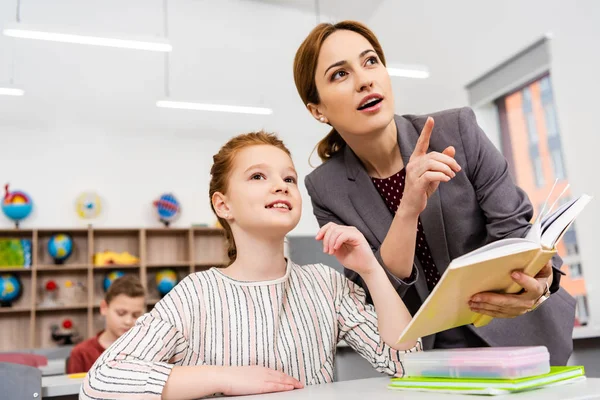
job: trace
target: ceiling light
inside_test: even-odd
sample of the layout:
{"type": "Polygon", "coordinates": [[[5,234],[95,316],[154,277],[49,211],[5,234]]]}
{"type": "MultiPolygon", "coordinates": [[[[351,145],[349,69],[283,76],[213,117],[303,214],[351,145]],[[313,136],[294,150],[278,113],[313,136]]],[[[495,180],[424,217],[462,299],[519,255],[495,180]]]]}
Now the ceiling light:
{"type": "Polygon", "coordinates": [[[109,37],[61,32],[57,32],[50,30],[39,28],[31,27],[21,24],[11,24],[4,28],[3,34],[10,37],[32,39],[70,43],[85,44],[90,45],[112,47],[134,49],[163,52],[168,52],[172,51],[172,47],[170,43],[163,39],[147,39],[130,38],[132,39],[113,37],[109,37]]]}
{"type": "Polygon", "coordinates": [[[16,88],[0,87],[0,95],[22,96],[24,95],[24,90],[16,88]]]}
{"type": "Polygon", "coordinates": [[[239,106],[226,105],[185,102],[162,100],[156,102],[157,107],[167,108],[182,109],[195,110],[221,112],[240,113],[248,114],[269,115],[273,113],[273,110],[268,108],[255,107],[239,106]]]}
{"type": "Polygon", "coordinates": [[[390,76],[403,77],[409,78],[424,79],[429,77],[429,70],[425,67],[388,67],[387,69],[390,76]]]}

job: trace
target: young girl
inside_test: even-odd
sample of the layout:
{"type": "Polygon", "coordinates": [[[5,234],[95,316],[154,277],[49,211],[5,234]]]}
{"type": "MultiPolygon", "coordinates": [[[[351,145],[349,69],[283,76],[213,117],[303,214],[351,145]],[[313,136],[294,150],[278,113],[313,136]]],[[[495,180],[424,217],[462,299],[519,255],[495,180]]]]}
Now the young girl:
{"type": "MultiPolygon", "coordinates": [[[[411,316],[377,261],[364,237],[355,228],[330,224],[322,227],[315,239],[323,241],[323,251],[336,256],[340,263],[360,274],[372,294],[374,305],[365,304],[365,291],[331,268],[321,265],[298,266],[284,256],[284,238],[299,222],[302,206],[295,169],[289,151],[275,135],[258,132],[238,136],[226,143],[215,156],[211,171],[210,196],[212,208],[226,232],[230,265],[222,269],[215,268],[192,274],[185,278],[102,355],[89,372],[81,388],[80,399],[192,399],[214,394],[240,395],[300,389],[305,385],[333,382],[336,344],[343,339],[380,372],[398,376],[403,376],[402,353],[421,350],[421,342],[395,343],[411,316]]],[[[415,246],[413,241],[404,246],[415,246]]]]}

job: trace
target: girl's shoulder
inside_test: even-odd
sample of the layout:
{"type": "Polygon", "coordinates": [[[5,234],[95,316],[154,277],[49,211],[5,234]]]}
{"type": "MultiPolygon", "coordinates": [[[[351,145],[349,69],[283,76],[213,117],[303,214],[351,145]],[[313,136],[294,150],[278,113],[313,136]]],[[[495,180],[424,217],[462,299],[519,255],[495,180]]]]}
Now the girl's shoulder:
{"type": "Polygon", "coordinates": [[[341,283],[346,279],[345,276],[334,268],[321,263],[299,265],[293,262],[292,263],[292,273],[299,276],[309,278],[316,279],[314,278],[322,279],[337,285],[341,283]]]}

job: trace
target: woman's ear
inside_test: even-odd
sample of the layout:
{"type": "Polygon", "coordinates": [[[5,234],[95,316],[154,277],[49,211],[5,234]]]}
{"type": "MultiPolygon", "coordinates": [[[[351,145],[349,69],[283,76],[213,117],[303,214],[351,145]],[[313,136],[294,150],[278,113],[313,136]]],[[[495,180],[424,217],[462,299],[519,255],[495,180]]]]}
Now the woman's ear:
{"type": "Polygon", "coordinates": [[[227,203],[227,199],[225,195],[220,192],[215,192],[212,197],[212,204],[218,217],[222,218],[226,220],[231,219],[231,209],[227,203]]]}
{"type": "Polygon", "coordinates": [[[307,103],[307,108],[311,114],[312,114],[315,119],[322,123],[328,123],[328,121],[326,117],[322,114],[318,108],[318,106],[312,103],[307,103]]]}

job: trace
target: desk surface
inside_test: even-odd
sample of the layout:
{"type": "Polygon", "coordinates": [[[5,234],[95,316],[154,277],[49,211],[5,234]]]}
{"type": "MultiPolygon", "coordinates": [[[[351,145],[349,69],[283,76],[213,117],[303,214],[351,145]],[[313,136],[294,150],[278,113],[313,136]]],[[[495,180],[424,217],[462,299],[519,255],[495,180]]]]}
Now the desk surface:
{"type": "MultiPolygon", "coordinates": [[[[366,399],[391,400],[405,399],[426,400],[442,399],[461,400],[477,400],[484,397],[491,399],[497,398],[497,396],[482,396],[447,394],[407,391],[391,390],[386,387],[391,379],[384,377],[337,382],[332,384],[309,386],[303,389],[289,392],[250,396],[244,397],[250,399],[279,400],[313,399],[324,400],[362,400],[366,399]]],[[[600,399],[600,378],[588,378],[584,381],[561,386],[557,386],[526,392],[512,394],[508,397],[502,396],[500,397],[507,400],[575,400],[600,399]]]]}
{"type": "Polygon", "coordinates": [[[48,360],[48,364],[45,366],[38,367],[42,372],[42,376],[62,375],[66,373],[66,359],[52,359],[48,360]]]}
{"type": "MultiPolygon", "coordinates": [[[[248,396],[244,397],[249,399],[290,400],[302,399],[329,400],[339,399],[348,400],[363,400],[367,398],[372,398],[380,400],[396,400],[406,398],[421,400],[430,400],[444,398],[455,400],[476,400],[481,397],[486,397],[492,399],[496,397],[464,395],[446,395],[433,393],[400,391],[387,389],[389,378],[383,377],[339,382],[329,384],[308,386],[304,389],[281,393],[248,396]]],[[[513,394],[507,400],[576,400],[600,399],[600,378],[587,378],[586,381],[513,394]]],[[[45,399],[59,396],[78,395],[83,378],[69,378],[65,375],[42,377],[42,398],[45,399]]]]}

